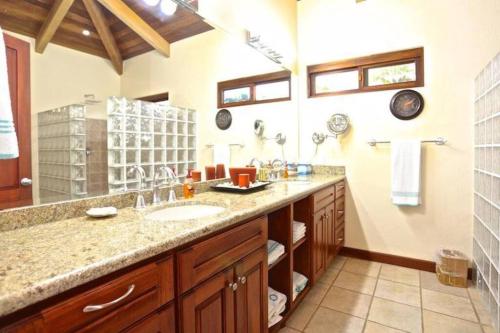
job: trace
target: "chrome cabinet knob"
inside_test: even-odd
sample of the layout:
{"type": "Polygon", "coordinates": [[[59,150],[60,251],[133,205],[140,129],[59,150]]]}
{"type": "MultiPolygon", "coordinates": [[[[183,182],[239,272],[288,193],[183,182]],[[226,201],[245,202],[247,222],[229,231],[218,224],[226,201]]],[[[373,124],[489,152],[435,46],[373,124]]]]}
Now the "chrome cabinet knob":
{"type": "Polygon", "coordinates": [[[245,276],[241,277],[238,277],[238,283],[242,284],[242,285],[246,284],[247,279],[246,278],[245,276]]]}
{"type": "Polygon", "coordinates": [[[21,185],[24,186],[31,186],[32,184],[32,179],[26,178],[22,178],[20,182],[21,185]]]}
{"type": "Polygon", "coordinates": [[[228,284],[228,287],[234,291],[236,291],[238,287],[238,284],[233,282],[232,282],[228,284]]]}

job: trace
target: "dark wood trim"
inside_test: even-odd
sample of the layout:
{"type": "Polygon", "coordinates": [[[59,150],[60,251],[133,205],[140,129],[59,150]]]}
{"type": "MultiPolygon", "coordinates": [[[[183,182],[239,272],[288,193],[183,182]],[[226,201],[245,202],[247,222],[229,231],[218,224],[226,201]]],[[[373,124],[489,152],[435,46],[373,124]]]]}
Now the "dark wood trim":
{"type": "Polygon", "coordinates": [[[315,65],[311,65],[307,67],[308,79],[308,98],[340,95],[353,93],[377,91],[418,87],[424,86],[424,48],[418,48],[391,52],[366,56],[357,58],[353,58],[315,65]],[[374,86],[368,86],[366,80],[366,74],[368,69],[386,66],[407,63],[415,63],[416,69],[416,81],[374,86]],[[348,71],[357,70],[359,81],[358,89],[354,89],[342,91],[319,93],[315,93],[315,80],[316,76],[327,73],[348,71]]]}
{"type": "Polygon", "coordinates": [[[163,93],[161,93],[153,95],[146,96],[138,98],[136,99],[138,100],[152,102],[161,102],[168,101],[169,99],[169,93],[167,92],[163,93]]]}
{"type": "Polygon", "coordinates": [[[291,100],[291,72],[287,70],[263,74],[247,77],[218,82],[217,87],[217,102],[218,108],[230,107],[246,105],[258,104],[276,102],[287,101],[291,100]],[[255,90],[257,85],[276,82],[280,82],[283,81],[288,81],[289,85],[289,92],[288,97],[264,100],[256,100],[255,90]],[[250,89],[250,99],[247,101],[228,103],[223,103],[223,94],[225,90],[228,90],[240,88],[244,88],[247,87],[250,89]]]}
{"type": "MultiPolygon", "coordinates": [[[[405,267],[435,273],[436,271],[436,263],[432,261],[425,260],[395,255],[388,254],[353,248],[347,247],[343,247],[339,254],[344,256],[373,261],[405,267]]],[[[469,268],[468,273],[468,279],[472,279],[472,270],[473,269],[469,268]]]]}

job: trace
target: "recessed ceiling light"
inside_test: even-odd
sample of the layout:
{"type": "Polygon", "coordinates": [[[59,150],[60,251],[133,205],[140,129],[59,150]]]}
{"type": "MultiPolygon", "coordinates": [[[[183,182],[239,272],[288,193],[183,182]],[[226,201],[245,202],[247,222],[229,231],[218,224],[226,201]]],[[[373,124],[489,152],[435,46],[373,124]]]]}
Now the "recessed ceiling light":
{"type": "Polygon", "coordinates": [[[168,15],[172,15],[176,12],[177,8],[177,3],[171,0],[162,0],[160,6],[160,8],[163,14],[168,15]]]}
{"type": "Polygon", "coordinates": [[[161,1],[159,0],[143,0],[146,4],[150,6],[154,6],[159,5],[157,4],[161,1]]]}
{"type": "Polygon", "coordinates": [[[82,32],[83,35],[86,36],[90,36],[90,31],[86,29],[85,28],[82,32]]]}

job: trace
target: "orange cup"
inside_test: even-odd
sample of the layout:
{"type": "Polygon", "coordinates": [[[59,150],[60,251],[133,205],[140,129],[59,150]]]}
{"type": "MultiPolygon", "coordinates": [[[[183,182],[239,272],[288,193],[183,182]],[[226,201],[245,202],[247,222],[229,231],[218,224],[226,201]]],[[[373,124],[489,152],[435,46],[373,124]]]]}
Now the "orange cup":
{"type": "Polygon", "coordinates": [[[195,182],[200,182],[201,180],[201,171],[195,170],[194,169],[191,173],[191,175],[194,183],[195,182]]]}
{"type": "Polygon", "coordinates": [[[226,175],[225,168],[224,164],[217,164],[216,167],[216,178],[219,179],[226,178],[226,175]]]}
{"type": "Polygon", "coordinates": [[[216,178],[216,167],[214,166],[206,166],[205,168],[206,180],[212,180],[216,178]]]}
{"type": "Polygon", "coordinates": [[[250,182],[250,175],[248,174],[239,174],[238,177],[238,181],[239,187],[244,187],[249,188],[250,182]]]}

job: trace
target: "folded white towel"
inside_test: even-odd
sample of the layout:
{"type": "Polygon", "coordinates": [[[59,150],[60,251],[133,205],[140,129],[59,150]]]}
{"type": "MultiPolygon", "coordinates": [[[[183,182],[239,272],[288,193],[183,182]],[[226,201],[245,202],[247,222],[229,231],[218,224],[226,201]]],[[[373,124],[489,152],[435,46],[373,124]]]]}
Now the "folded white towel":
{"type": "Polygon", "coordinates": [[[280,314],[285,310],[287,298],[286,295],[283,294],[277,291],[270,287],[268,287],[268,319],[272,318],[279,315],[280,314]]]}
{"type": "Polygon", "coordinates": [[[293,300],[295,300],[299,293],[303,291],[307,285],[308,281],[307,277],[299,273],[294,271],[293,274],[293,300]]]}
{"type": "Polygon", "coordinates": [[[267,241],[268,261],[268,265],[272,265],[281,255],[285,253],[285,246],[273,240],[269,240],[267,241]]]}
{"type": "Polygon", "coordinates": [[[395,140],[391,142],[392,189],[392,202],[397,205],[401,205],[418,206],[420,203],[420,175],[421,153],[421,140],[395,140]]]}
{"type": "Polygon", "coordinates": [[[300,222],[296,221],[293,221],[292,227],[293,231],[293,243],[305,237],[306,231],[306,227],[305,223],[300,222]]]}
{"type": "Polygon", "coordinates": [[[13,159],[19,157],[19,151],[18,142],[13,118],[8,79],[8,73],[6,51],[2,29],[0,27],[0,159],[13,159]]]}
{"type": "Polygon", "coordinates": [[[285,253],[285,249],[283,245],[280,244],[278,248],[272,252],[268,254],[268,265],[271,265],[280,257],[285,253]]]}
{"type": "Polygon", "coordinates": [[[274,316],[268,320],[268,326],[269,328],[273,326],[283,319],[283,317],[279,315],[275,315],[277,316],[274,316]]]}

